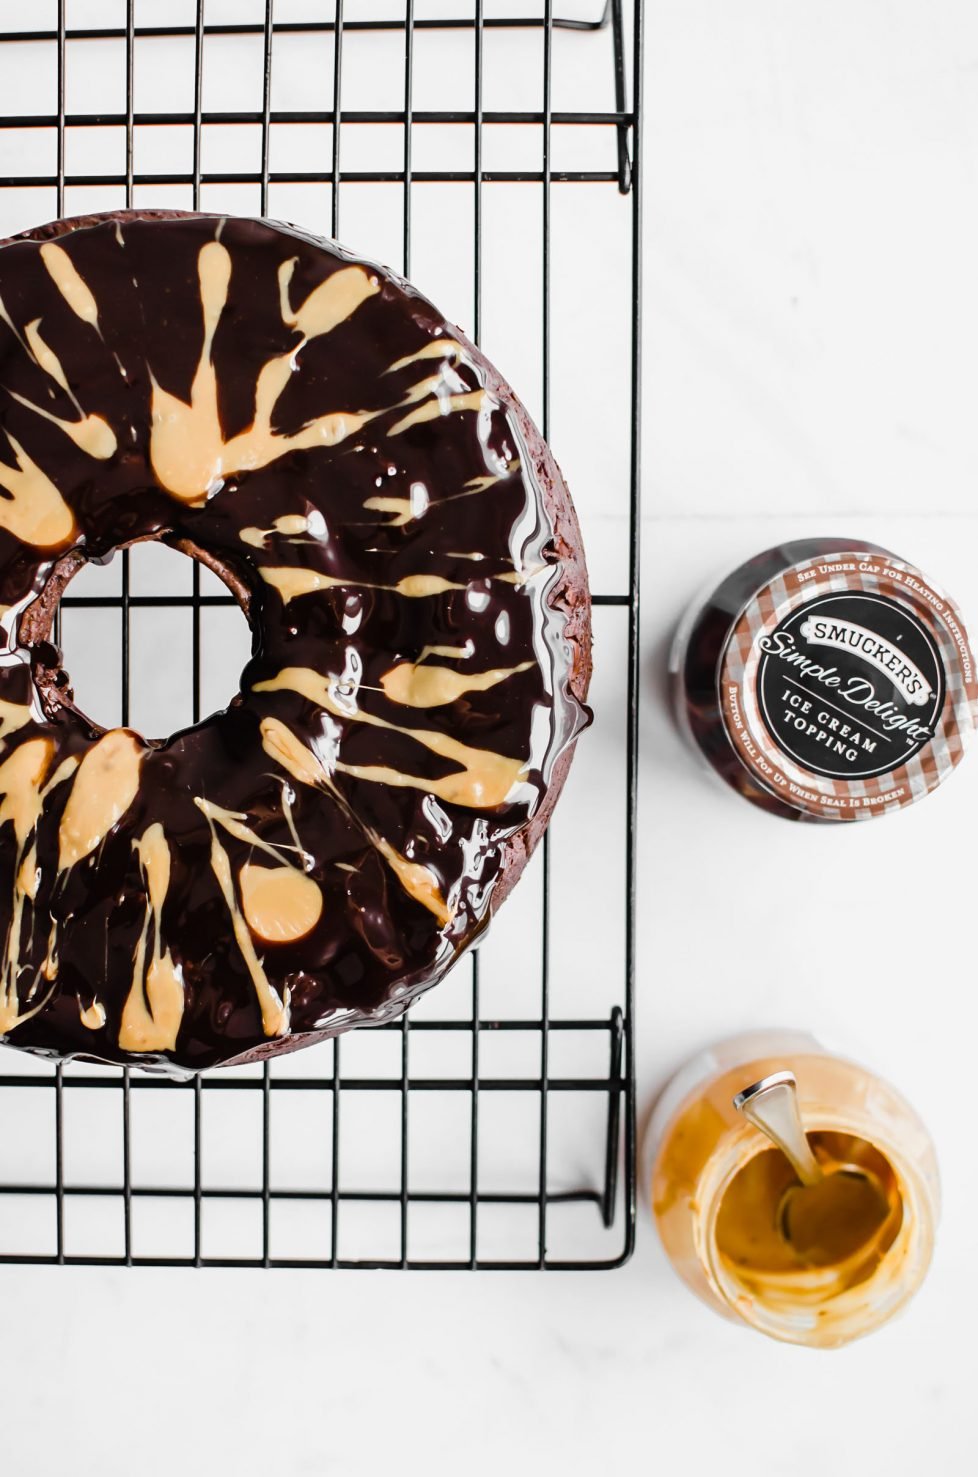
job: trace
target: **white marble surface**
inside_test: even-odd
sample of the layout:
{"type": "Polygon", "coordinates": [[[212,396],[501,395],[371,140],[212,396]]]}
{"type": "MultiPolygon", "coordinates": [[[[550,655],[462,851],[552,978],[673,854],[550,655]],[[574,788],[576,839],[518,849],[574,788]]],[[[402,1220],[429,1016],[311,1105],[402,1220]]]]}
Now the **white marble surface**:
{"type": "Polygon", "coordinates": [[[908,556],[949,587],[978,627],[975,410],[978,399],[978,12],[969,0],[825,0],[656,0],[649,19],[641,900],[639,974],[640,1110],[683,1058],[708,1040],[747,1026],[784,1023],[847,1033],[913,1097],[937,1139],[945,1180],[945,1221],[931,1277],[909,1313],[868,1342],[828,1356],[778,1347],[715,1318],[675,1281],[642,1212],[637,1255],[623,1272],[605,1276],[185,1273],[0,1268],[0,1369],[3,1469],[19,1476],[234,1471],[239,1474],[540,1473],[648,1470],[747,1477],[769,1462],[804,1477],[964,1471],[974,1449],[970,1325],[977,1309],[978,1171],[965,1102],[975,1043],[973,821],[978,800],[978,761],[973,757],[941,792],[908,814],[840,832],[783,825],[710,788],[673,734],[660,696],[663,653],[671,623],[711,572],[784,537],[837,531],[865,536],[908,556]],[[758,929],[733,937],[723,921],[749,890],[757,903],[758,929]]]}

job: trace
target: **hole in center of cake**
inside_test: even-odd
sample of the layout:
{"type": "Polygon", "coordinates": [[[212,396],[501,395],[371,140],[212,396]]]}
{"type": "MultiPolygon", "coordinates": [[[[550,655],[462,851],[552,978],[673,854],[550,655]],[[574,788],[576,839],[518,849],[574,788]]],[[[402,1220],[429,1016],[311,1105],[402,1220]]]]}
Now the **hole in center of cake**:
{"type": "MultiPolygon", "coordinates": [[[[131,545],[126,562],[120,550],[106,563],[84,562],[60,573],[60,671],[54,649],[49,670],[43,654],[39,679],[55,685],[93,723],[105,729],[125,725],[156,742],[225,707],[239,692],[240,675],[252,652],[252,635],[243,605],[247,593],[220,578],[201,551],[150,540],[131,545]]],[[[47,641],[55,643],[57,622],[53,622],[47,641]]]]}

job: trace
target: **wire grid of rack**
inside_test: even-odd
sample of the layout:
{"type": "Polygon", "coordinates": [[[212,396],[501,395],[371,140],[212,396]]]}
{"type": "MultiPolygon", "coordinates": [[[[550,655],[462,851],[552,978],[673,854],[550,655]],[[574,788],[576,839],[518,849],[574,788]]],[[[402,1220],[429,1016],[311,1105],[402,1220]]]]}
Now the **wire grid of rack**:
{"type": "MultiPolygon", "coordinates": [[[[539,335],[541,374],[536,412],[546,436],[552,427],[554,190],[597,185],[625,208],[628,263],[617,352],[626,360],[627,427],[619,564],[628,588],[595,594],[596,619],[608,610],[623,666],[618,761],[622,824],[612,843],[620,862],[621,920],[611,987],[617,1003],[564,1016],[553,1009],[552,845],[541,847],[537,963],[525,962],[525,995],[535,1006],[487,1014],[478,949],[453,971],[453,1009],[439,1009],[447,981],[401,1022],[337,1040],[261,1067],[210,1073],[184,1084],[91,1064],[48,1065],[5,1051],[0,1078],[3,1139],[22,1146],[16,1164],[0,1163],[0,1261],[60,1263],[432,1268],[612,1268],[626,1261],[633,1247],[635,1217],[633,1016],[638,620],[641,0],[610,0],[599,13],[565,14],[550,0],[517,14],[504,0],[458,0],[459,15],[437,0],[367,3],[203,0],[49,0],[0,33],[0,85],[26,55],[40,56],[57,108],[0,115],[0,140],[15,141],[0,158],[0,201],[17,199],[10,230],[82,210],[165,203],[222,210],[233,186],[249,186],[265,216],[277,185],[311,186],[326,193],[329,234],[341,240],[348,191],[394,186],[399,193],[400,269],[412,275],[416,192],[422,184],[463,189],[471,228],[469,327],[477,343],[483,335],[484,215],[493,185],[533,186],[542,212],[530,273],[538,275],[542,314],[520,332],[539,335]],[[554,107],[554,38],[572,32],[600,39],[614,105],[589,112],[554,107]],[[343,107],[345,49],[358,32],[383,34],[398,47],[401,104],[388,109],[343,107]],[[323,39],[332,61],[326,108],[281,109],[272,93],[276,44],[286,37],[323,39]],[[417,105],[416,58],[420,41],[438,34],[465,41],[471,69],[471,107],[417,105]],[[193,66],[192,108],[142,111],[135,82],[137,48],[152,42],[180,43],[193,66]],[[507,110],[485,106],[484,58],[487,39],[499,32],[521,49],[532,36],[540,106],[507,110]],[[218,64],[213,46],[250,36],[261,46],[260,106],[249,110],[206,107],[204,69],[218,64]],[[124,73],[124,110],[85,111],[72,106],[69,74],[83,47],[109,44],[124,73]],[[342,1128],[364,1103],[383,1104],[395,1145],[393,1174],[353,1162],[342,1128]],[[591,1109],[567,1178],[554,1186],[554,1107],[574,1095],[591,1109]],[[258,167],[205,169],[208,129],[258,130],[258,167]],[[136,138],[177,126],[190,136],[189,168],[137,169],[136,138]],[[350,141],[363,124],[396,129],[399,158],[381,167],[355,169],[344,162],[350,141]],[[72,139],[101,131],[124,136],[124,169],[73,165],[72,139]],[[471,160],[449,157],[422,168],[416,156],[421,125],[466,132],[471,160]],[[565,168],[553,146],[558,132],[613,140],[602,168],[565,168]],[[537,160],[506,169],[486,159],[490,138],[514,127],[536,140],[537,160]],[[434,1166],[417,1184],[418,1128],[433,1135],[436,1116],[452,1123],[463,1153],[433,1152],[434,1166]],[[493,1107],[530,1101],[533,1119],[500,1117],[501,1162],[488,1176],[482,1169],[493,1107]],[[309,170],[273,136],[306,125],[320,129],[309,170]],[[73,1136],[103,1146],[103,1169],[73,1171],[73,1136]],[[491,1217],[519,1217],[526,1233],[519,1245],[483,1234],[491,1217]],[[573,1212],[603,1233],[564,1241],[556,1234],[560,1218],[573,1212]],[[416,1224],[434,1214],[451,1215],[456,1237],[416,1235],[416,1224]],[[276,1171],[284,1137],[276,1113],[289,1101],[290,1183],[276,1171]],[[281,1210],[312,1217],[305,1237],[277,1237],[281,1210]],[[237,1227],[245,1217],[253,1235],[211,1236],[207,1218],[218,1211],[237,1227]],[[159,1145],[187,1147],[183,1171],[160,1161],[159,1145]],[[313,1184],[301,1160],[313,1148],[323,1174],[313,1184]],[[450,1062],[421,1048],[450,1042],[459,1049],[450,1062]],[[515,1153],[526,1173],[509,1181],[507,1165],[515,1153]],[[153,1234],[142,1235],[142,1208],[153,1210],[153,1234]],[[387,1215],[385,1236],[369,1223],[371,1212],[387,1215]],[[141,1131],[151,1105],[155,1139],[141,1131]],[[42,158],[27,141],[54,143],[42,158]]],[[[116,560],[116,584],[64,597],[63,641],[73,620],[99,615],[117,624],[118,722],[132,722],[134,675],[145,671],[138,618],[187,617],[191,652],[187,719],[197,720],[206,706],[202,634],[210,616],[235,602],[196,564],[188,565],[186,586],[140,591],[135,549],[116,560]]],[[[366,1114],[359,1159],[383,1115],[378,1106],[366,1114]]]]}

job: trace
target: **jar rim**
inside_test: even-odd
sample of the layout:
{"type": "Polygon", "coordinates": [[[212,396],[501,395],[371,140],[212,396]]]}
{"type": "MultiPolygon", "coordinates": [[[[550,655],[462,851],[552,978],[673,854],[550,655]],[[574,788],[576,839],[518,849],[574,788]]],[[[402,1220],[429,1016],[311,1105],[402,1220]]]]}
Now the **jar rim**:
{"type": "Polygon", "coordinates": [[[817,820],[865,819],[907,806],[937,787],[957,765],[978,728],[978,677],[963,618],[943,591],[911,565],[883,551],[849,544],[787,564],[753,591],[728,629],[716,663],[716,700],[726,739],[751,780],[795,813],[817,820]]]}

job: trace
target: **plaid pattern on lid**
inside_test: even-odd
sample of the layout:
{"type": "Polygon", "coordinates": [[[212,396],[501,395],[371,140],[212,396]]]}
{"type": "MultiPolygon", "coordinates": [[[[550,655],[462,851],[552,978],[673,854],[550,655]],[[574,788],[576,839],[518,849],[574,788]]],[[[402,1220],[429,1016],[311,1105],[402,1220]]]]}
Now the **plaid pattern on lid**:
{"type": "Polygon", "coordinates": [[[817,820],[861,820],[909,805],[938,786],[958,763],[978,724],[978,683],[975,661],[959,611],[942,591],[910,565],[879,550],[841,549],[793,564],[768,580],[749,600],[730,631],[717,668],[717,698],[727,738],[754,782],[793,810],[817,820]]]}

